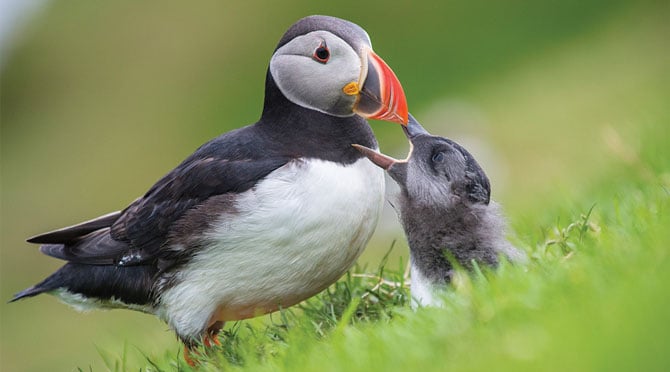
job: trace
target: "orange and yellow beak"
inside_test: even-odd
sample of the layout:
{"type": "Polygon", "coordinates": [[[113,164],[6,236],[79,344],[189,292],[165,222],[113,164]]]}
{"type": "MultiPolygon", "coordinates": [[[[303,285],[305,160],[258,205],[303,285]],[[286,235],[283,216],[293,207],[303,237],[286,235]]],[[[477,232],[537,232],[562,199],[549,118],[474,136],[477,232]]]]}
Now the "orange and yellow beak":
{"type": "Polygon", "coordinates": [[[369,48],[364,53],[363,70],[361,82],[358,85],[358,98],[354,108],[355,113],[365,118],[395,122],[403,125],[407,125],[408,119],[408,107],[404,91],[396,75],[384,61],[369,48]]]}

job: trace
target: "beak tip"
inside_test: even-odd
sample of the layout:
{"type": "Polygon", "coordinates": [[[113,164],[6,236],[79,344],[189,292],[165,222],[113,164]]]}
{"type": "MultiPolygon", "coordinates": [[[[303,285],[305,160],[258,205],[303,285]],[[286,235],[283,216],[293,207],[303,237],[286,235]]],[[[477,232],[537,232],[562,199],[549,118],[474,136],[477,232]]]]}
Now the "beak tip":
{"type": "Polygon", "coordinates": [[[399,124],[404,127],[406,127],[409,122],[408,113],[405,109],[405,111],[400,111],[395,113],[395,116],[393,121],[399,124]]]}
{"type": "Polygon", "coordinates": [[[401,117],[402,121],[401,120],[400,124],[406,127],[407,126],[409,121],[407,112],[404,112],[401,117]]]}

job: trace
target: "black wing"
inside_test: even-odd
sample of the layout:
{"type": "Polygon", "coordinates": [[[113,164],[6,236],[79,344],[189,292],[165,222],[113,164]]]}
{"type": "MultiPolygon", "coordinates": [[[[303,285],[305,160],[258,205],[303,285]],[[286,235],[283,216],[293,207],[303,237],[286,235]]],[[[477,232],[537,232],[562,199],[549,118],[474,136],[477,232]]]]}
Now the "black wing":
{"type": "Polygon", "coordinates": [[[33,237],[28,242],[46,244],[41,247],[41,251],[50,256],[76,263],[100,265],[136,265],[162,258],[163,248],[168,238],[171,227],[191,209],[200,205],[213,196],[246,191],[271,172],[287,163],[291,158],[275,153],[258,138],[253,134],[253,125],[223,135],[202,146],[192,155],[161,179],[142,197],[137,199],[123,211],[109,214],[87,222],[33,237]]]}

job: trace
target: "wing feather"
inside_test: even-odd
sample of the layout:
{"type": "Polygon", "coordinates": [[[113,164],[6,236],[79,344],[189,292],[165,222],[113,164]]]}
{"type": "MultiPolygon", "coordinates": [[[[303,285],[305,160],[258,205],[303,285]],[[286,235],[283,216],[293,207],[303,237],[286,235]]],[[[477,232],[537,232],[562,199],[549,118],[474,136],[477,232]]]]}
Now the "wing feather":
{"type": "Polygon", "coordinates": [[[27,242],[41,244],[65,244],[74,242],[83,236],[100,229],[110,227],[121,215],[121,211],[115,211],[99,217],[77,224],[49,232],[34,236],[28,239],[27,242]]]}
{"type": "Polygon", "coordinates": [[[43,244],[41,251],[46,255],[76,263],[99,265],[111,265],[128,266],[160,261],[162,266],[169,266],[176,253],[165,249],[171,230],[189,211],[201,205],[214,196],[239,193],[248,190],[270,173],[290,161],[291,156],[278,153],[258,142],[252,126],[222,135],[202,146],[182,163],[162,178],[142,197],[137,199],[122,211],[108,214],[79,224],[32,237],[28,242],[43,244]]]}
{"type": "Polygon", "coordinates": [[[104,228],[93,232],[79,239],[75,242],[66,244],[45,244],[40,247],[40,251],[45,254],[52,257],[76,263],[82,263],[100,265],[108,265],[117,264],[122,257],[127,254],[129,247],[126,243],[113,239],[109,233],[109,228],[104,228]]]}

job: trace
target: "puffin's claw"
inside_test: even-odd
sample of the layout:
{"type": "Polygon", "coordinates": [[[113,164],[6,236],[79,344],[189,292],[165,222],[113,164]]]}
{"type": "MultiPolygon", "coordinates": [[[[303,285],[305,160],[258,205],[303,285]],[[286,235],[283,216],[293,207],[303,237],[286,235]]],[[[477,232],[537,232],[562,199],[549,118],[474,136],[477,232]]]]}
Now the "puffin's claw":
{"type": "MultiPolygon", "coordinates": [[[[218,335],[223,327],[224,322],[220,321],[217,321],[208,328],[202,339],[202,345],[207,348],[210,348],[216,346],[221,346],[222,344],[218,337],[218,335]]],[[[194,342],[193,344],[185,344],[184,349],[184,360],[189,366],[194,367],[198,364],[196,360],[192,357],[193,354],[200,355],[200,353],[195,349],[196,345],[194,342]]]]}

